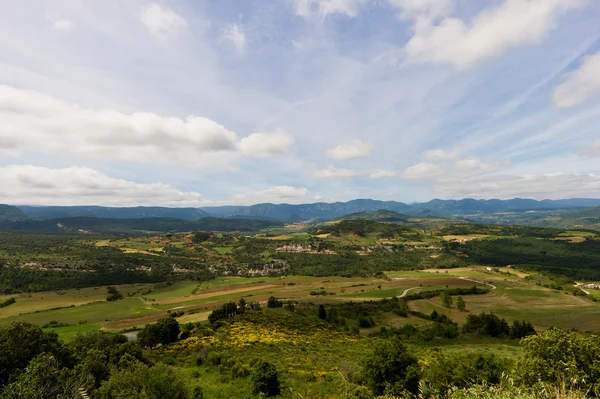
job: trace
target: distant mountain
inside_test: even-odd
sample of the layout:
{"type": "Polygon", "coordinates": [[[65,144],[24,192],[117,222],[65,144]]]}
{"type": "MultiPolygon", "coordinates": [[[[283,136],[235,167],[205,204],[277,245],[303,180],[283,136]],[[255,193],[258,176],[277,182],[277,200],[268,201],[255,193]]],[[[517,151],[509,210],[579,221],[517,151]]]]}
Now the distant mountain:
{"type": "Polygon", "coordinates": [[[408,204],[392,201],[381,201],[369,199],[358,199],[347,202],[325,203],[317,203],[297,205],[264,203],[245,207],[220,207],[216,208],[206,207],[202,209],[212,215],[224,217],[255,217],[274,219],[288,221],[299,221],[315,219],[322,219],[329,220],[341,216],[353,213],[381,210],[379,209],[390,210],[400,212],[409,208],[408,204]]]}
{"type": "Polygon", "coordinates": [[[91,217],[125,219],[148,218],[176,218],[190,221],[208,217],[231,218],[293,222],[313,220],[330,220],[349,214],[387,210],[410,216],[455,218],[460,217],[468,218],[480,215],[499,214],[506,212],[544,211],[559,210],[573,210],[600,206],[600,199],[533,200],[516,198],[509,200],[479,200],[466,198],[459,200],[445,200],[435,199],[427,202],[408,205],[402,202],[365,199],[358,199],[346,202],[301,204],[299,205],[266,203],[249,206],[228,206],[193,208],[141,207],[59,206],[40,207],[24,206],[17,207],[29,218],[43,220],[71,217],[91,217]]]}
{"type": "Polygon", "coordinates": [[[368,220],[382,222],[406,222],[409,220],[410,216],[387,210],[378,210],[376,211],[362,212],[350,214],[336,218],[338,220],[368,220]]]}
{"type": "Polygon", "coordinates": [[[569,209],[582,208],[596,206],[600,206],[600,199],[577,199],[555,200],[544,200],[540,201],[528,199],[515,198],[510,200],[499,200],[495,199],[487,200],[466,199],[458,200],[445,200],[435,199],[429,202],[414,204],[405,213],[413,215],[427,214],[429,216],[435,215],[440,216],[464,216],[472,214],[484,214],[504,212],[512,212],[538,210],[569,209]]]}
{"type": "Polygon", "coordinates": [[[237,231],[244,232],[254,231],[282,224],[278,222],[259,220],[235,219],[223,219],[208,217],[193,221],[171,218],[149,218],[127,219],[117,219],[86,217],[71,217],[46,220],[29,220],[0,223],[0,231],[36,233],[94,234],[115,234],[122,235],[145,234],[152,234],[199,231],[213,231],[230,232],[237,231]]]}
{"type": "Polygon", "coordinates": [[[151,218],[174,218],[188,220],[195,220],[210,216],[199,208],[179,208],[157,207],[112,207],[90,206],[49,206],[45,207],[21,206],[18,208],[31,218],[39,220],[44,220],[69,217],[92,217],[103,218],[126,219],[151,218]]]}
{"type": "Polygon", "coordinates": [[[28,219],[27,215],[18,208],[14,206],[0,204],[0,222],[11,222],[28,219]]]}

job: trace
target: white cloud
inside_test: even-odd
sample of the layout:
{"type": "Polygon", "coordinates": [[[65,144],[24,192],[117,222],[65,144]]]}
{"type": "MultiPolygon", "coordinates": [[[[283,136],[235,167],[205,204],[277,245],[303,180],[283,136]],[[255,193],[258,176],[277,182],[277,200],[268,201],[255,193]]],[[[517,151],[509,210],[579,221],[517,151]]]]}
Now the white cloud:
{"type": "Polygon", "coordinates": [[[337,168],[331,165],[330,165],[324,169],[313,172],[313,177],[324,179],[336,179],[347,180],[359,177],[366,177],[372,180],[376,180],[380,179],[393,177],[397,175],[396,171],[380,169],[366,170],[362,170],[341,168],[337,168]]]}
{"type": "Polygon", "coordinates": [[[436,22],[434,17],[439,17],[448,11],[447,7],[435,6],[435,2],[429,0],[420,6],[415,6],[416,1],[393,1],[403,10],[401,15],[414,18],[414,34],[404,48],[408,61],[423,63],[449,63],[460,69],[465,69],[483,60],[497,56],[512,48],[540,42],[555,25],[559,17],[567,11],[580,7],[585,4],[586,0],[506,0],[498,6],[483,10],[470,21],[464,21],[455,17],[445,17],[436,22]]]}
{"type": "Polygon", "coordinates": [[[548,198],[555,199],[562,198],[600,196],[600,174],[563,173],[511,174],[506,172],[509,166],[508,162],[500,160],[481,160],[475,157],[458,159],[441,159],[437,161],[425,162],[407,168],[402,175],[405,179],[416,181],[431,188],[443,196],[451,198],[462,198],[466,197],[481,198],[508,198],[521,197],[541,199],[548,198]]]}
{"type": "Polygon", "coordinates": [[[295,187],[285,185],[283,186],[275,186],[262,190],[254,191],[243,194],[239,194],[233,195],[231,199],[223,202],[230,204],[247,205],[261,203],[298,203],[317,200],[319,197],[312,194],[308,189],[295,187]]]}
{"type": "Polygon", "coordinates": [[[242,26],[235,24],[231,25],[231,26],[224,30],[223,37],[231,42],[235,49],[240,53],[244,51],[247,43],[246,36],[242,26]]]}
{"type": "Polygon", "coordinates": [[[413,18],[418,16],[421,17],[436,18],[445,16],[451,13],[454,7],[453,0],[387,0],[391,5],[401,10],[400,17],[403,18],[413,18]]]}
{"type": "Polygon", "coordinates": [[[74,27],[74,23],[72,21],[64,19],[60,19],[60,20],[53,21],[50,26],[50,29],[53,30],[66,33],[72,31],[74,27]]]}
{"type": "Polygon", "coordinates": [[[342,14],[351,17],[356,17],[361,7],[366,4],[367,0],[294,0],[296,15],[309,19],[315,16],[322,20],[331,14],[342,14]]]}
{"type": "Polygon", "coordinates": [[[326,153],[328,157],[339,160],[348,160],[360,158],[368,157],[374,146],[373,144],[359,140],[353,140],[347,143],[342,144],[334,148],[327,151],[326,153]]]}
{"type": "Polygon", "coordinates": [[[200,168],[217,168],[226,167],[242,155],[257,156],[279,155],[289,151],[293,143],[293,138],[283,131],[268,133],[254,133],[240,141],[235,133],[207,118],[192,116],[182,119],[174,117],[164,117],[151,113],[124,114],[115,110],[105,109],[91,109],[67,103],[39,93],[0,85],[0,150],[12,156],[27,153],[43,153],[61,156],[68,154],[105,159],[115,159],[126,162],[185,165],[200,168]]]}
{"type": "Polygon", "coordinates": [[[157,183],[136,183],[131,181],[109,177],[102,173],[88,168],[74,166],[62,169],[56,169],[27,165],[11,165],[0,167],[0,187],[10,187],[10,190],[0,190],[0,203],[39,205],[75,205],[136,206],[145,205],[181,207],[186,206],[199,206],[203,204],[201,194],[194,192],[183,192],[169,184],[157,183]]]}
{"type": "Polygon", "coordinates": [[[178,33],[181,30],[187,28],[187,21],[169,7],[156,4],[152,4],[143,8],[140,15],[140,20],[142,23],[151,34],[163,39],[178,33]]]}
{"type": "Polygon", "coordinates": [[[553,95],[553,101],[556,107],[561,108],[569,108],[583,103],[600,92],[600,52],[594,55],[586,57],[580,67],[566,76],[566,80],[555,89],[553,95]]]}
{"type": "Polygon", "coordinates": [[[374,180],[378,179],[389,178],[397,176],[397,172],[392,170],[388,170],[378,169],[379,170],[374,170],[370,172],[368,176],[369,178],[374,180]]]}
{"type": "Polygon", "coordinates": [[[330,179],[349,179],[365,175],[365,171],[351,169],[339,168],[335,167],[331,165],[326,168],[313,173],[313,176],[317,178],[330,179]]]}
{"type": "Polygon", "coordinates": [[[490,160],[484,161],[475,157],[463,158],[459,159],[457,156],[447,157],[448,153],[443,154],[439,152],[444,150],[435,150],[424,152],[424,158],[429,161],[417,164],[410,167],[405,170],[402,176],[407,179],[424,180],[436,180],[440,179],[447,180],[451,180],[455,179],[459,181],[462,179],[498,171],[508,166],[508,162],[500,160],[490,160]]]}
{"type": "Polygon", "coordinates": [[[581,148],[578,153],[580,155],[592,157],[600,157],[600,140],[594,142],[588,146],[581,148]]]}
{"type": "Polygon", "coordinates": [[[277,130],[273,132],[259,132],[253,133],[241,140],[240,145],[241,152],[245,155],[255,157],[262,157],[284,155],[291,152],[294,144],[294,138],[286,132],[282,130],[277,130]]]}
{"type": "Polygon", "coordinates": [[[440,149],[435,149],[431,150],[428,150],[423,153],[423,159],[426,161],[434,162],[451,160],[455,160],[459,157],[457,151],[451,151],[440,149]]]}

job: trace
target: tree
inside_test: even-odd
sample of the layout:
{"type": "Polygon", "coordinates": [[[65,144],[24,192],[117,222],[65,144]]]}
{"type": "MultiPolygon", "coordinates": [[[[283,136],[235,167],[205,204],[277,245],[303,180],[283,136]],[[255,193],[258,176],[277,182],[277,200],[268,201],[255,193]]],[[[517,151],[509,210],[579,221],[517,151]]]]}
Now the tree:
{"type": "Polygon", "coordinates": [[[192,242],[195,243],[201,243],[208,240],[211,236],[210,233],[204,232],[196,232],[192,238],[192,242]]]}
{"type": "Polygon", "coordinates": [[[152,325],[148,325],[138,333],[137,340],[141,347],[152,348],[160,344],[168,344],[176,341],[180,332],[179,324],[172,316],[158,320],[156,324],[152,325]]]}
{"type": "Polygon", "coordinates": [[[536,335],[536,330],[530,322],[525,321],[521,321],[515,320],[510,328],[509,335],[511,339],[518,339],[526,337],[532,335],[536,335]]]}
{"type": "Polygon", "coordinates": [[[446,308],[451,308],[452,304],[452,297],[445,291],[441,291],[440,296],[441,301],[443,306],[448,307],[446,308]]]}
{"type": "Polygon", "coordinates": [[[269,297],[267,303],[267,307],[272,308],[282,307],[283,305],[283,303],[275,297],[274,296],[270,296],[272,297],[269,297]]]}
{"type": "Polygon", "coordinates": [[[540,383],[565,384],[566,389],[577,388],[583,388],[584,391],[592,388],[600,382],[600,362],[597,357],[600,352],[600,336],[594,335],[587,337],[582,337],[575,333],[557,329],[550,329],[539,335],[533,335],[522,339],[521,344],[523,351],[521,358],[514,365],[514,377],[523,385],[531,386],[540,383]]]}
{"type": "Polygon", "coordinates": [[[27,367],[32,359],[41,354],[46,353],[52,355],[57,362],[62,366],[68,366],[72,364],[72,357],[70,353],[59,339],[57,334],[53,332],[45,333],[38,326],[24,322],[16,322],[9,326],[0,328],[0,388],[7,383],[10,377],[14,373],[27,367]]]}
{"type": "Polygon", "coordinates": [[[497,316],[491,313],[489,315],[483,312],[478,315],[469,314],[467,317],[466,323],[463,327],[463,332],[474,332],[480,335],[495,337],[503,337],[509,335],[510,331],[508,324],[505,319],[501,319],[497,316]]]}
{"type": "Polygon", "coordinates": [[[78,388],[81,387],[82,382],[76,380],[71,372],[66,368],[61,368],[59,362],[50,354],[42,354],[31,361],[23,373],[19,374],[15,381],[8,385],[4,391],[3,399],[43,399],[47,398],[62,399],[69,399],[75,397],[78,388]]]}
{"type": "Polygon", "coordinates": [[[323,320],[326,320],[327,318],[327,313],[325,309],[324,305],[320,304],[322,305],[319,305],[318,313],[318,317],[323,320]]]}
{"type": "Polygon", "coordinates": [[[251,377],[251,381],[253,388],[253,394],[264,394],[268,397],[278,395],[280,392],[280,383],[279,383],[277,371],[274,365],[265,361],[258,361],[253,370],[251,377]]]}
{"type": "Polygon", "coordinates": [[[238,312],[241,314],[245,313],[246,308],[247,304],[244,298],[240,298],[240,299],[238,303],[238,312]]]}
{"type": "Polygon", "coordinates": [[[460,295],[457,299],[456,303],[457,307],[460,311],[465,311],[466,307],[466,303],[462,297],[460,295]]]}
{"type": "Polygon", "coordinates": [[[108,288],[107,286],[108,295],[106,299],[108,301],[115,301],[123,298],[122,294],[115,288],[111,286],[109,286],[108,288]]]}
{"type": "Polygon", "coordinates": [[[391,340],[381,343],[375,347],[374,351],[366,360],[364,366],[364,379],[366,383],[375,395],[390,394],[400,394],[405,391],[417,394],[419,381],[419,367],[417,358],[407,351],[407,347],[396,337],[391,340]]]}
{"type": "Polygon", "coordinates": [[[108,381],[104,382],[99,390],[100,394],[99,398],[106,399],[124,399],[133,398],[156,399],[189,399],[190,395],[189,389],[182,378],[169,367],[161,364],[151,367],[139,362],[135,361],[120,370],[113,373],[108,381]]]}

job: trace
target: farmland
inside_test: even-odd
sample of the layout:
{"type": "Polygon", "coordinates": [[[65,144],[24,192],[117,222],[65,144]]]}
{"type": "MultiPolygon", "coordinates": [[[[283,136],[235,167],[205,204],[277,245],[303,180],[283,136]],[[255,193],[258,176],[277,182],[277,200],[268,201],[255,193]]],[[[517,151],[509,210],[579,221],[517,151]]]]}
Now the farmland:
{"type": "Polygon", "coordinates": [[[580,338],[600,332],[599,273],[594,265],[598,258],[598,234],[585,231],[529,228],[516,226],[489,226],[431,220],[425,225],[411,218],[397,224],[357,220],[327,222],[313,227],[268,229],[256,234],[198,232],[128,237],[97,237],[0,235],[3,283],[0,299],[0,330],[24,321],[41,327],[45,333],[55,332],[61,340],[78,345],[98,330],[110,338],[124,332],[139,345],[149,362],[170,364],[188,386],[202,388],[204,398],[227,398],[242,394],[252,398],[251,371],[258,359],[267,359],[278,371],[282,384],[297,397],[336,397],[340,391],[367,391],[357,374],[374,347],[398,337],[420,361],[424,389],[433,389],[437,377],[428,376],[427,369],[444,357],[466,364],[481,362],[494,373],[510,372],[506,365],[525,356],[517,338],[558,328],[577,332],[580,338]],[[146,344],[147,331],[166,323],[177,323],[178,337],[168,345],[146,344]],[[473,332],[466,327],[485,314],[497,318],[501,332],[473,332]],[[527,328],[519,332],[520,322],[527,328]]]}

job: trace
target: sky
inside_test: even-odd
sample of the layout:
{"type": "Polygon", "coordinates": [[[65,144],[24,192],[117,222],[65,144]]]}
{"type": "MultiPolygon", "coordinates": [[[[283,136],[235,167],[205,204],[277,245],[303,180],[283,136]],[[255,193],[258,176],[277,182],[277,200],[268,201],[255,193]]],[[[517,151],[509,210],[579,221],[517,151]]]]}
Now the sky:
{"type": "Polygon", "coordinates": [[[600,198],[600,1],[592,0],[131,0],[31,0],[26,2],[0,1],[0,203],[34,205],[170,206],[179,207],[344,201],[357,198],[420,202],[436,198],[600,198]]]}

